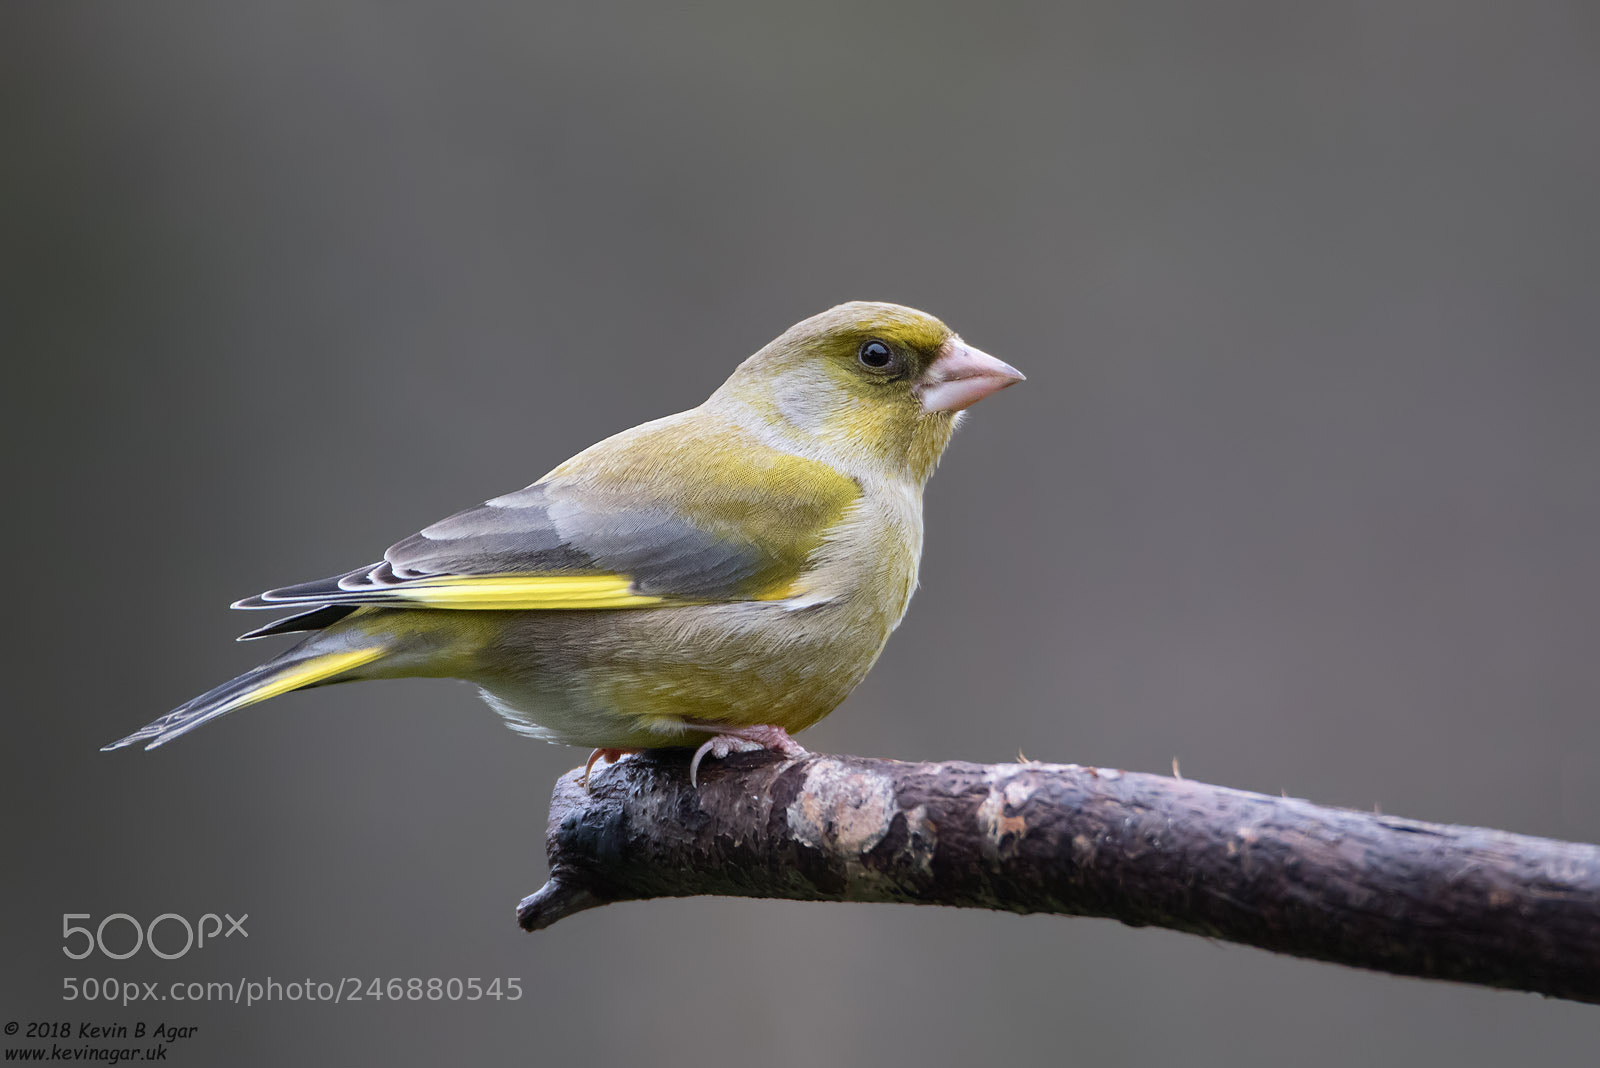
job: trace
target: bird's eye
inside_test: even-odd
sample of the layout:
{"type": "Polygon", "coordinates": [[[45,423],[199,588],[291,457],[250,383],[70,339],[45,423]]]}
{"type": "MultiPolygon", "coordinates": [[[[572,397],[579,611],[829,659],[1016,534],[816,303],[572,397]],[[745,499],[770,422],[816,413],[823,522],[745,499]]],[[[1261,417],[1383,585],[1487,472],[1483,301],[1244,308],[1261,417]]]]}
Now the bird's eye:
{"type": "Polygon", "coordinates": [[[876,339],[870,339],[862,343],[858,351],[859,362],[865,367],[879,371],[889,369],[894,362],[894,354],[892,349],[883,341],[876,339]]]}

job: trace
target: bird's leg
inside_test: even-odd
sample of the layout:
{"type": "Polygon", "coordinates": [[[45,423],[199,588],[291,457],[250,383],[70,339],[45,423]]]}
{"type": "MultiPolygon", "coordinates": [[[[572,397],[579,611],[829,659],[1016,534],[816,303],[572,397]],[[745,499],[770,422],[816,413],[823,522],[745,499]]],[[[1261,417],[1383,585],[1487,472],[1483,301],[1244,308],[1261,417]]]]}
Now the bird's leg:
{"type": "Polygon", "coordinates": [[[610,748],[598,748],[593,750],[588,759],[578,783],[587,793],[589,786],[589,777],[591,769],[597,761],[603,759],[610,763],[614,763],[623,756],[638,752],[634,749],[610,748]]]}
{"type": "Polygon", "coordinates": [[[685,727],[714,732],[714,736],[699,747],[691,761],[690,770],[691,786],[697,789],[697,771],[702,760],[708,753],[718,759],[737,751],[772,750],[792,759],[808,755],[806,750],[791,738],[784,728],[772,725],[734,727],[685,719],[685,727]]]}

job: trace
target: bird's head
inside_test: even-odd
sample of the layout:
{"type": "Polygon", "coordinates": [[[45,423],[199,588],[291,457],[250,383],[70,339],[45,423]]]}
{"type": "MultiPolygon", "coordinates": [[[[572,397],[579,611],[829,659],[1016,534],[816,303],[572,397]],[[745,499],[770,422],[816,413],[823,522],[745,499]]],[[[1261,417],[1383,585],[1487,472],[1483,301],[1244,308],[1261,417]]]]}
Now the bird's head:
{"type": "Polygon", "coordinates": [[[898,304],[860,301],[841,304],[795,325],[741,364],[709,403],[736,405],[783,433],[813,440],[826,452],[895,474],[907,474],[920,484],[931,474],[963,411],[986,396],[1024,379],[1009,365],[964,343],[946,324],[931,315],[898,304]]]}

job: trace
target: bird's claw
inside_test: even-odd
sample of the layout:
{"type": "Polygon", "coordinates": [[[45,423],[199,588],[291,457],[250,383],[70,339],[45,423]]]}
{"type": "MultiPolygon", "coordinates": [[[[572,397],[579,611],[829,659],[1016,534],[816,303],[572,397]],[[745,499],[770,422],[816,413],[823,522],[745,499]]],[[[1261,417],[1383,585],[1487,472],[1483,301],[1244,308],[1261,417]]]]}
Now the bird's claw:
{"type": "Polygon", "coordinates": [[[636,750],[616,748],[598,748],[593,750],[588,759],[577,783],[588,793],[590,773],[595,763],[602,759],[609,763],[614,763],[623,756],[636,752],[636,750]]]}
{"type": "Polygon", "coordinates": [[[710,724],[692,724],[695,726],[720,732],[699,746],[691,760],[689,771],[692,789],[698,787],[697,774],[701,761],[709,754],[719,760],[733,753],[772,749],[793,760],[808,755],[807,751],[790,737],[784,728],[768,725],[734,728],[710,724]]]}
{"type": "Polygon", "coordinates": [[[701,762],[708,754],[720,760],[736,751],[745,752],[762,748],[759,744],[726,735],[718,735],[708,740],[698,747],[691,760],[689,771],[692,788],[697,788],[697,773],[701,762]]]}

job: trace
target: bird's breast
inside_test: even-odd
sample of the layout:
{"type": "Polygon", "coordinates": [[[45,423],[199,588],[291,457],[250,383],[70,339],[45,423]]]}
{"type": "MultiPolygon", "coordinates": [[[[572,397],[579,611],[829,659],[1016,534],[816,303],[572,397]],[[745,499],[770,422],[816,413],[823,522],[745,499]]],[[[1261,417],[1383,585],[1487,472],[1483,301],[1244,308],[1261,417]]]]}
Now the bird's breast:
{"type": "Polygon", "coordinates": [[[915,586],[922,539],[920,494],[865,492],[827,533],[788,598],[590,613],[517,613],[499,639],[511,646],[498,661],[520,666],[510,677],[478,680],[496,697],[495,706],[532,733],[577,745],[608,746],[683,744],[682,733],[671,725],[687,719],[742,725],[770,723],[798,732],[831,712],[867,674],[905,612],[915,586]]]}
{"type": "Polygon", "coordinates": [[[828,531],[783,604],[796,612],[832,604],[846,617],[858,617],[863,625],[873,618],[881,625],[884,640],[904,616],[916,586],[923,539],[920,491],[891,484],[867,489],[828,531]]]}

